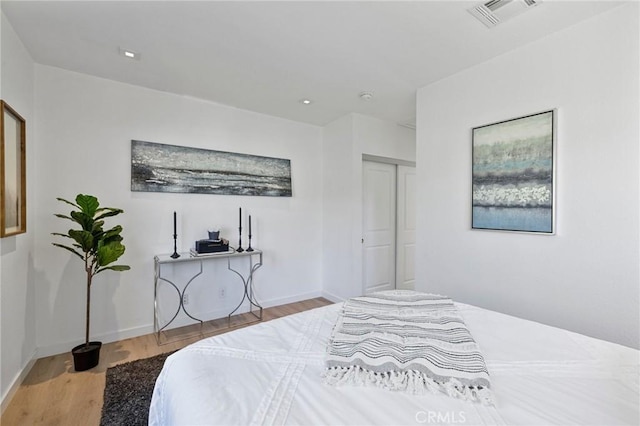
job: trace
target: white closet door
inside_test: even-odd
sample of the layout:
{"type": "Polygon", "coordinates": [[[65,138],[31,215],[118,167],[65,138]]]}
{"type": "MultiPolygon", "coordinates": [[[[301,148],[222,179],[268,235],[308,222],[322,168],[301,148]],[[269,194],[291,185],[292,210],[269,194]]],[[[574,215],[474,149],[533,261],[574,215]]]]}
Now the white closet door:
{"type": "Polygon", "coordinates": [[[402,289],[413,290],[415,282],[415,257],[416,235],[416,202],[415,198],[416,190],[416,172],[415,167],[398,165],[398,172],[397,219],[397,251],[396,274],[396,284],[397,288],[402,289]]]}
{"type": "Polygon", "coordinates": [[[376,291],[395,289],[396,239],[396,165],[364,161],[363,166],[363,291],[366,294],[376,291]]]}

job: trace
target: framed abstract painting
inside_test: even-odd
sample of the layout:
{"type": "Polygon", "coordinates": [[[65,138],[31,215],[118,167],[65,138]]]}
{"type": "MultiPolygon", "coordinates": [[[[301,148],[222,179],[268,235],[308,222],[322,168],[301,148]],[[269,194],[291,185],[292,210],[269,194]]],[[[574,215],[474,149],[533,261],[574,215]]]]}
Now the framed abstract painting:
{"type": "Polygon", "coordinates": [[[472,129],[472,229],[511,231],[551,235],[555,234],[555,190],[556,110],[550,110],[521,117],[477,127],[472,129]]]}

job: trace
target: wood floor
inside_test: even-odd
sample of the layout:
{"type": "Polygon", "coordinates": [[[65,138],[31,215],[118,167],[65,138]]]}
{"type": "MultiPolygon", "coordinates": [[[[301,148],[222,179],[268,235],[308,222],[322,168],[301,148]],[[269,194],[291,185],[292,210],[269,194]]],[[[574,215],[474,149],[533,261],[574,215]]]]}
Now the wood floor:
{"type": "MultiPolygon", "coordinates": [[[[37,361],[0,419],[1,426],[44,425],[84,426],[99,425],[100,421],[105,381],[105,373],[108,368],[121,363],[132,361],[179,349],[200,339],[246,326],[238,323],[253,318],[248,315],[234,317],[231,329],[227,328],[226,319],[206,323],[202,330],[199,325],[191,326],[176,330],[166,337],[171,343],[158,345],[154,334],[147,335],[103,345],[101,352],[100,364],[92,370],[81,372],[74,372],[70,353],[42,358],[37,361]],[[188,335],[193,337],[173,342],[178,336],[177,330],[181,336],[188,335]]],[[[317,298],[263,310],[263,321],[266,321],[333,303],[323,298],[317,298]]]]}

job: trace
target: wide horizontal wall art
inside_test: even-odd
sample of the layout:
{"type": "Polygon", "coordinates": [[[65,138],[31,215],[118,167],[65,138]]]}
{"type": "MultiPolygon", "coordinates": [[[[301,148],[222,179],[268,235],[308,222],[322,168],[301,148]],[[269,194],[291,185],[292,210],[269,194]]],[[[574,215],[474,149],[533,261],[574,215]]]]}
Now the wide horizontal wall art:
{"type": "Polygon", "coordinates": [[[290,160],[195,148],[132,140],[131,151],[131,190],[145,192],[199,193],[207,194],[271,196],[291,197],[292,193],[290,160]]]}
{"type": "Polygon", "coordinates": [[[474,128],[472,132],[472,228],[508,231],[517,231],[544,234],[553,234],[555,223],[554,201],[555,197],[555,110],[552,110],[474,128]]]}

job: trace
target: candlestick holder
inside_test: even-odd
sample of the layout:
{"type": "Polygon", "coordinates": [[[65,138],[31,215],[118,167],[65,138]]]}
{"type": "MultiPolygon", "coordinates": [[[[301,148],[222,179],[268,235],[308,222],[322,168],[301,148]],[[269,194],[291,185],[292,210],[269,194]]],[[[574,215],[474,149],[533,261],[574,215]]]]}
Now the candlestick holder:
{"type": "Polygon", "coordinates": [[[236,252],[242,252],[245,250],[242,247],[241,234],[242,236],[242,227],[239,227],[239,245],[237,249],[236,248],[236,252]]]}
{"type": "Polygon", "coordinates": [[[177,234],[173,234],[174,242],[174,252],[170,257],[174,259],[176,259],[180,257],[180,256],[177,252],[177,234]]]}
{"type": "Polygon", "coordinates": [[[252,234],[250,233],[249,232],[248,239],[248,248],[245,250],[248,252],[253,252],[254,250],[251,245],[252,234]]]}

